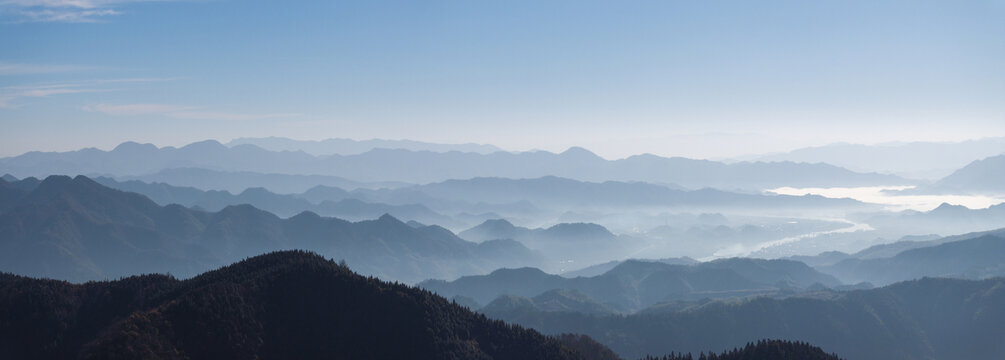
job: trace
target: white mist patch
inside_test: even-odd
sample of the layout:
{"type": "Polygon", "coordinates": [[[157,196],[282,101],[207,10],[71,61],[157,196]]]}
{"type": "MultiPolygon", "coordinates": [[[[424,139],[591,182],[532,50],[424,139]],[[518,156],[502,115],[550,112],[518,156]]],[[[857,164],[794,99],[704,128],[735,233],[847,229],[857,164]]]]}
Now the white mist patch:
{"type": "Polygon", "coordinates": [[[832,198],[849,198],[864,202],[883,205],[890,211],[914,210],[919,211],[929,211],[944,203],[955,205],[961,205],[973,209],[981,209],[1004,202],[1005,197],[997,196],[971,195],[897,195],[896,191],[911,189],[915,186],[876,186],[872,187],[843,187],[821,188],[803,188],[783,187],[764,191],[773,194],[800,196],[809,194],[832,198]]]}
{"type": "MultiPolygon", "coordinates": [[[[748,257],[757,252],[762,252],[769,249],[798,242],[805,239],[831,234],[857,232],[875,230],[867,224],[860,223],[844,220],[829,219],[829,220],[845,222],[849,226],[831,230],[812,232],[770,241],[760,243],[752,245],[736,244],[717,250],[713,255],[707,258],[699,259],[701,261],[708,261],[721,258],[742,257],[748,257]]],[[[797,254],[778,254],[777,257],[797,254]]]]}

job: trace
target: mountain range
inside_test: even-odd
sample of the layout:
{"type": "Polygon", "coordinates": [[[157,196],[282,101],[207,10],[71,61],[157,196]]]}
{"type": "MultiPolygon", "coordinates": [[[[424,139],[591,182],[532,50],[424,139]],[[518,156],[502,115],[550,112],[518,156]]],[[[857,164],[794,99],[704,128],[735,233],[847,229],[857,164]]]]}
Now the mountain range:
{"type": "Polygon", "coordinates": [[[376,149],[401,149],[415,151],[448,152],[452,151],[488,154],[504,150],[493,145],[468,143],[462,144],[447,144],[433,143],[410,140],[390,140],[382,139],[356,140],[341,138],[333,138],[315,141],[305,140],[296,140],[279,137],[266,137],[262,138],[238,138],[226,143],[228,147],[243,145],[254,145],[272,151],[301,151],[317,156],[338,154],[343,155],[359,154],[376,149]]]}
{"type": "Polygon", "coordinates": [[[608,346],[624,358],[638,358],[651,354],[664,354],[672,351],[696,353],[713,349],[732,348],[764,337],[813,343],[826,351],[839,353],[850,359],[876,360],[923,359],[992,359],[1005,353],[1005,344],[1000,340],[1005,331],[1005,279],[969,280],[925,278],[874,289],[842,292],[822,291],[780,298],[764,297],[700,302],[674,311],[602,316],[573,312],[543,311],[527,304],[504,307],[487,306],[481,311],[488,316],[536,329],[547,335],[573,331],[583,333],[608,346]]]}
{"type": "Polygon", "coordinates": [[[316,186],[301,194],[295,195],[276,194],[263,188],[248,188],[236,195],[226,191],[210,190],[206,191],[191,187],[174,186],[164,183],[147,183],[135,180],[127,181],[117,181],[110,178],[100,177],[93,179],[98,183],[119,190],[138,193],[148,197],[161,205],[178,204],[188,207],[193,207],[212,212],[219,211],[230,205],[248,204],[275,214],[281,217],[289,217],[305,211],[309,211],[322,215],[353,221],[376,218],[384,214],[389,214],[404,221],[413,220],[423,223],[447,226],[457,225],[452,218],[438,213],[420,204],[393,205],[378,203],[369,203],[353,198],[351,193],[336,187],[316,186]]]}
{"type": "Polygon", "coordinates": [[[858,214],[854,216],[858,221],[869,224],[873,228],[888,232],[910,234],[930,234],[934,233],[949,234],[956,234],[996,229],[1005,227],[1005,203],[1001,203],[981,209],[971,209],[964,206],[944,203],[931,210],[922,212],[911,210],[906,210],[894,213],[887,212],[858,214]]]}
{"type": "Polygon", "coordinates": [[[878,285],[883,285],[906,280],[930,276],[976,279],[1005,276],[1005,238],[1005,229],[995,231],[969,234],[960,239],[956,237],[929,241],[916,248],[909,248],[889,257],[850,257],[830,265],[817,267],[822,271],[833,275],[846,282],[852,283],[866,281],[878,285]]]}
{"type": "Polygon", "coordinates": [[[729,189],[739,188],[755,190],[785,186],[810,187],[909,184],[914,182],[894,176],[869,173],[857,173],[838,167],[821,163],[763,162],[727,164],[713,161],[662,157],[646,154],[615,160],[606,160],[582,148],[573,148],[561,153],[540,151],[519,153],[495,152],[490,154],[376,149],[359,154],[316,156],[300,151],[271,151],[249,144],[228,147],[212,139],[176,148],[126,142],[109,151],[90,148],[77,151],[56,153],[31,152],[18,156],[0,159],[0,171],[21,177],[55,174],[99,174],[119,177],[147,175],[174,168],[200,168],[219,171],[278,174],[339,176],[362,182],[400,182],[421,184],[448,180],[481,177],[530,178],[555,176],[587,181],[642,181],[660,184],[675,184],[688,188],[711,187],[729,189]]]}
{"type": "MultiPolygon", "coordinates": [[[[459,233],[458,236],[470,241],[481,242],[502,239],[510,239],[518,241],[529,248],[551,255],[552,259],[568,265],[593,264],[632,256],[645,245],[641,239],[625,235],[617,236],[602,226],[590,223],[560,223],[547,228],[530,229],[516,226],[504,219],[490,219],[479,225],[459,233]]],[[[563,267],[556,270],[563,271],[563,267]]]]}
{"type": "Polygon", "coordinates": [[[422,282],[417,285],[446,297],[461,296],[468,297],[481,304],[488,304],[501,296],[535,297],[555,289],[578,292],[613,312],[631,313],[661,302],[686,299],[738,297],[754,295],[763,295],[814,287],[829,287],[841,285],[838,280],[796,261],[736,258],[689,265],[674,265],[658,262],[634,260],[624,261],[605,273],[596,276],[571,278],[548,274],[534,268],[500,269],[486,275],[464,276],[454,281],[430,280],[422,282]]]}
{"type": "Polygon", "coordinates": [[[976,159],[1005,154],[1005,136],[960,142],[925,142],[895,143],[871,145],[839,143],[815,147],[803,148],[781,153],[750,156],[739,158],[748,161],[767,161],[822,162],[861,172],[880,172],[897,174],[902,177],[935,180],[946,176],[976,159]]]}
{"type": "Polygon", "coordinates": [[[0,216],[0,271],[75,281],[97,280],[143,273],[171,273],[185,277],[234,261],[266,252],[292,248],[307,249],[345,260],[358,271],[391,280],[414,282],[429,278],[452,278],[460,275],[484,273],[503,266],[539,266],[541,257],[514,240],[503,240],[475,243],[462,240],[446,229],[436,226],[411,226],[387,214],[375,220],[352,222],[304,212],[285,220],[249,205],[228,206],[217,212],[206,212],[175,205],[161,206],[141,195],[107,188],[86,177],[51,176],[42,181],[28,179],[13,183],[0,182],[0,209],[5,209],[0,216]]]}

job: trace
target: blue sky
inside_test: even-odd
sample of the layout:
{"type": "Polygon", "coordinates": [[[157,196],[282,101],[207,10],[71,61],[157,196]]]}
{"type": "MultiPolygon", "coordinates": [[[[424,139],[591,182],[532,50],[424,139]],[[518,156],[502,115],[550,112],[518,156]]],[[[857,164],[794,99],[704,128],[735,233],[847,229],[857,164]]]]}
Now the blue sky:
{"type": "Polygon", "coordinates": [[[0,0],[0,157],[32,150],[66,150],[92,146],[108,149],[126,139],[172,146],[212,137],[224,141],[237,137],[273,135],[304,139],[347,138],[404,138],[440,142],[484,142],[516,150],[538,149],[559,150],[579,144],[612,159],[636,153],[715,157],[774,151],[833,142],[952,141],[1005,134],[1005,1],[498,1],[260,1],[0,0]]]}

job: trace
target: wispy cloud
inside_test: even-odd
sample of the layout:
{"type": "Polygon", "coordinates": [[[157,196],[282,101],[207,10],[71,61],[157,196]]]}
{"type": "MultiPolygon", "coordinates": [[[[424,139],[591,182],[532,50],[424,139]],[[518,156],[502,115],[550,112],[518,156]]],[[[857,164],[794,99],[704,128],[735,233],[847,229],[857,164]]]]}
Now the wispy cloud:
{"type": "Polygon", "coordinates": [[[94,69],[93,67],[74,65],[57,65],[35,64],[20,64],[0,62],[0,75],[25,75],[38,74],[55,73],[79,71],[94,69]]]}
{"type": "Polygon", "coordinates": [[[54,95],[65,94],[82,93],[108,91],[103,89],[85,87],[80,84],[50,84],[46,85],[20,86],[12,86],[0,88],[0,109],[8,109],[20,107],[17,100],[24,98],[41,98],[54,95]]]}
{"type": "Polygon", "coordinates": [[[172,105],[156,104],[133,104],[119,105],[98,104],[83,107],[84,111],[99,112],[111,115],[123,116],[147,115],[152,114],[167,114],[196,109],[198,107],[192,107],[172,105]]]}
{"type": "Polygon", "coordinates": [[[0,0],[0,9],[17,17],[21,22],[59,22],[80,23],[97,22],[106,17],[118,15],[123,13],[119,8],[124,5],[130,3],[161,1],[172,1],[170,0],[0,0]]]}
{"type": "Polygon", "coordinates": [[[19,108],[22,104],[22,99],[29,98],[42,98],[51,96],[64,94],[87,93],[117,91],[122,89],[111,88],[108,84],[135,83],[146,82],[169,81],[173,79],[167,78],[124,78],[120,79],[100,79],[71,82],[9,86],[0,88],[0,109],[8,109],[19,108]]]}
{"type": "Polygon", "coordinates": [[[153,115],[160,115],[175,119],[198,120],[212,120],[239,121],[282,118],[296,117],[302,115],[297,113],[240,113],[213,111],[205,110],[201,107],[161,104],[130,104],[118,105],[98,104],[83,107],[85,111],[99,112],[111,115],[122,116],[153,115]]]}

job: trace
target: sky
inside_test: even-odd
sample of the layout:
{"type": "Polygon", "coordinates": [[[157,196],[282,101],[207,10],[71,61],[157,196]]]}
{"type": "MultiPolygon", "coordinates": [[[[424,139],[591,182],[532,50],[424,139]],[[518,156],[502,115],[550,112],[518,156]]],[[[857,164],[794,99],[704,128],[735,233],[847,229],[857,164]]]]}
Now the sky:
{"type": "Polygon", "coordinates": [[[228,140],[240,137],[280,136],[298,139],[353,138],[409,139],[448,143],[486,142],[511,150],[559,150],[580,145],[610,159],[641,153],[708,158],[781,151],[836,142],[873,144],[896,141],[959,141],[1005,134],[1005,1],[456,1],[0,0],[0,157],[32,151],[63,151],[91,147],[110,149],[124,141],[150,142],[160,146],[176,146],[206,139],[228,140]]]}

